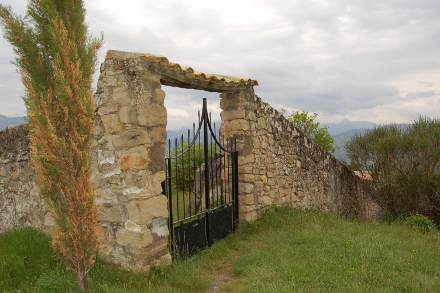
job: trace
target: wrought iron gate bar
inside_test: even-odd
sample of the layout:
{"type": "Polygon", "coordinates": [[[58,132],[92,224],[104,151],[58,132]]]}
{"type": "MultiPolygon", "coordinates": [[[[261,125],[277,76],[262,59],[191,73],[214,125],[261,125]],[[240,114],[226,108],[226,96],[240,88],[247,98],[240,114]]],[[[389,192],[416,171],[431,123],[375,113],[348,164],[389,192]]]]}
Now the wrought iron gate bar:
{"type": "Polygon", "coordinates": [[[206,99],[203,99],[203,106],[202,113],[198,112],[198,127],[193,123],[192,137],[189,129],[186,141],[183,134],[180,138],[180,143],[176,137],[173,149],[168,139],[168,154],[165,160],[166,172],[165,192],[168,198],[169,208],[170,250],[181,255],[190,255],[219,239],[223,238],[230,232],[235,230],[238,219],[238,164],[235,138],[224,138],[224,147],[216,136],[217,131],[216,126],[211,124],[212,120],[211,113],[208,114],[206,99]],[[202,155],[203,162],[199,160],[202,155]],[[203,132],[203,143],[201,137],[203,132]]]}

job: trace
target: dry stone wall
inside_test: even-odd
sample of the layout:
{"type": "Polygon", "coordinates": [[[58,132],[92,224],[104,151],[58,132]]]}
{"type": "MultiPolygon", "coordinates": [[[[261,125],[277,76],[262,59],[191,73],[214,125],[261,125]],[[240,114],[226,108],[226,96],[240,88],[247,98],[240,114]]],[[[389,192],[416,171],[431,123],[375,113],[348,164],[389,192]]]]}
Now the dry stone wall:
{"type": "Polygon", "coordinates": [[[47,232],[53,224],[53,220],[45,202],[37,193],[37,187],[30,158],[29,140],[27,136],[28,132],[26,125],[20,125],[18,126],[9,126],[5,129],[0,131],[0,232],[14,227],[28,226],[32,226],[47,232]]]}
{"type": "Polygon", "coordinates": [[[168,251],[167,200],[162,191],[161,182],[165,180],[164,163],[167,118],[164,103],[165,94],[162,89],[155,65],[148,66],[138,55],[118,52],[109,52],[105,61],[101,67],[101,73],[96,94],[97,112],[96,123],[93,141],[93,181],[95,189],[100,231],[100,254],[113,261],[134,267],[145,268],[152,264],[170,263],[171,257],[168,251]]]}
{"type": "Polygon", "coordinates": [[[371,199],[363,186],[362,180],[356,176],[344,165],[297,129],[282,115],[255,95],[253,88],[249,88],[239,92],[223,92],[221,102],[222,131],[238,138],[240,152],[239,157],[239,176],[240,216],[243,221],[253,221],[259,218],[264,208],[273,205],[289,204],[295,207],[308,208],[315,208],[348,216],[353,216],[364,219],[371,219],[379,213],[380,209],[371,199]]]}
{"type": "MultiPolygon", "coordinates": [[[[165,85],[217,92],[221,93],[220,100],[222,123],[220,130],[224,139],[230,136],[236,137],[239,154],[239,194],[240,222],[250,222],[259,218],[264,208],[271,205],[289,204],[295,207],[316,208],[349,216],[371,219],[379,210],[362,187],[362,181],[342,164],[294,127],[279,113],[255,95],[253,86],[259,84],[253,80],[230,76],[213,75],[195,71],[189,67],[169,62],[165,57],[148,54],[109,51],[103,64],[95,96],[97,109],[91,149],[92,157],[92,179],[96,192],[96,203],[98,208],[99,248],[100,255],[109,260],[136,269],[147,269],[151,265],[168,265],[171,260],[168,248],[167,199],[163,192],[161,184],[165,179],[164,165],[167,116],[164,104],[165,94],[160,85],[165,85]]],[[[15,226],[30,225],[49,232],[53,222],[45,202],[38,194],[31,166],[29,145],[26,126],[15,126],[0,132],[0,231],[15,226]]]]}

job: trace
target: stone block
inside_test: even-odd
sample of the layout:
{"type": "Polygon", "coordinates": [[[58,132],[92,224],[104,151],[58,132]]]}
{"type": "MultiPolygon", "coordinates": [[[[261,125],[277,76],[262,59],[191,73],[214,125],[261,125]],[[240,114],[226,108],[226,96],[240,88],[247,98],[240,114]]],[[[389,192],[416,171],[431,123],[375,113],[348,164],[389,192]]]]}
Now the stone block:
{"type": "Polygon", "coordinates": [[[222,121],[228,120],[245,119],[246,117],[246,112],[243,110],[231,110],[229,111],[222,111],[220,114],[222,121]]]}
{"type": "Polygon", "coordinates": [[[244,183],[240,182],[239,187],[239,193],[242,194],[247,194],[252,192],[254,187],[254,185],[250,183],[244,183]]]}
{"type": "Polygon", "coordinates": [[[97,149],[97,162],[99,166],[106,165],[112,165],[115,163],[116,159],[115,155],[113,151],[97,149]]]}
{"type": "Polygon", "coordinates": [[[230,123],[231,128],[236,131],[241,131],[239,130],[245,131],[249,131],[250,129],[250,125],[248,121],[244,119],[239,119],[237,120],[232,120],[230,123]]]}
{"type": "Polygon", "coordinates": [[[163,193],[162,182],[166,179],[166,175],[164,171],[160,171],[156,173],[155,173],[152,178],[152,184],[155,195],[158,195],[163,193]]]}
{"type": "Polygon", "coordinates": [[[118,114],[117,113],[113,114],[101,115],[101,119],[103,123],[104,127],[106,133],[110,133],[110,134],[118,132],[126,128],[125,127],[125,126],[121,121],[118,114]]]}
{"type": "Polygon", "coordinates": [[[155,96],[154,101],[159,102],[157,103],[163,104],[164,102],[165,97],[166,93],[160,88],[156,88],[155,91],[155,96]]]}
{"type": "Polygon", "coordinates": [[[158,218],[153,218],[151,226],[151,229],[152,233],[153,233],[160,237],[167,237],[169,234],[167,222],[167,218],[157,217],[158,218]]]}
{"type": "Polygon", "coordinates": [[[44,217],[43,225],[46,227],[53,227],[54,225],[54,219],[51,212],[47,212],[44,217]]]}
{"type": "Polygon", "coordinates": [[[241,196],[239,200],[241,205],[241,203],[244,203],[246,205],[254,205],[255,203],[255,198],[253,194],[247,194],[242,196],[241,196]]]}
{"type": "Polygon", "coordinates": [[[148,250],[148,256],[151,256],[151,258],[155,258],[154,256],[158,255],[159,256],[168,253],[168,245],[169,247],[168,241],[158,241],[158,243],[155,242],[153,247],[149,247],[148,250]]]}
{"type": "Polygon", "coordinates": [[[148,147],[143,146],[139,146],[128,149],[122,151],[121,156],[120,164],[121,170],[137,170],[146,169],[149,163],[151,162],[150,157],[150,151],[148,147]]]}
{"type": "Polygon", "coordinates": [[[131,231],[127,229],[123,228],[117,230],[116,235],[116,240],[119,245],[124,246],[130,246],[136,248],[140,248],[145,247],[149,245],[153,242],[153,236],[150,230],[146,229],[142,231],[131,231]]]}
{"type": "Polygon", "coordinates": [[[153,261],[153,265],[157,267],[167,267],[172,265],[172,258],[171,254],[167,253],[168,254],[163,255],[160,259],[153,261]]]}
{"type": "Polygon", "coordinates": [[[124,106],[130,105],[131,101],[131,96],[129,91],[121,87],[115,87],[112,92],[112,100],[117,104],[124,106]]]}
{"type": "Polygon", "coordinates": [[[118,86],[118,80],[117,76],[107,76],[105,77],[104,78],[104,82],[105,86],[109,86],[114,87],[118,86]]]}
{"type": "Polygon", "coordinates": [[[144,86],[149,87],[151,87],[155,85],[160,86],[161,82],[160,80],[160,76],[158,74],[154,73],[153,74],[148,72],[149,71],[143,71],[142,74],[142,78],[144,82],[144,86]]]}
{"type": "Polygon", "coordinates": [[[131,147],[140,145],[144,145],[148,147],[151,146],[151,140],[149,134],[146,130],[140,129],[126,129],[112,136],[113,145],[118,148],[131,147]]]}
{"type": "Polygon", "coordinates": [[[224,110],[229,110],[232,108],[237,108],[240,106],[244,105],[245,100],[244,99],[240,97],[228,98],[222,97],[222,98],[220,101],[220,108],[224,110]]]}
{"type": "Polygon", "coordinates": [[[252,154],[245,156],[240,156],[238,157],[238,161],[239,165],[245,165],[250,164],[255,162],[255,156],[252,154]]]}
{"type": "Polygon", "coordinates": [[[267,196],[263,196],[261,197],[260,198],[260,206],[261,204],[264,208],[265,207],[269,206],[273,204],[273,201],[271,197],[267,196]]]}
{"type": "Polygon", "coordinates": [[[251,174],[243,174],[241,177],[242,181],[245,182],[253,183],[255,180],[255,175],[251,174]]]}
{"type": "Polygon", "coordinates": [[[125,177],[125,184],[128,186],[132,187],[143,188],[151,184],[152,173],[148,170],[144,169],[140,170],[131,170],[131,172],[126,172],[125,177]]]}
{"type": "Polygon", "coordinates": [[[153,218],[161,217],[164,218],[168,218],[168,206],[167,208],[168,201],[165,195],[161,195],[143,200],[138,200],[130,202],[126,207],[129,219],[134,222],[140,225],[151,225],[153,218]]]}
{"type": "Polygon", "coordinates": [[[137,124],[139,123],[137,117],[137,107],[135,106],[125,106],[121,108],[119,112],[120,121],[124,123],[131,124],[137,124]]]}
{"type": "Polygon", "coordinates": [[[98,242],[101,243],[105,243],[111,245],[113,245],[115,241],[115,237],[114,232],[111,225],[110,225],[106,223],[102,224],[98,224],[98,232],[99,230],[98,238],[98,242]]]}
{"type": "Polygon", "coordinates": [[[250,165],[246,165],[242,166],[240,165],[239,164],[238,169],[239,174],[252,174],[253,172],[253,167],[250,165]]]}
{"type": "Polygon", "coordinates": [[[111,254],[113,250],[113,246],[115,242],[115,236],[113,232],[113,230],[111,226],[107,224],[103,224],[98,226],[99,233],[98,236],[98,240],[99,246],[98,251],[101,257],[102,256],[107,256],[111,254]]]}
{"type": "Polygon", "coordinates": [[[152,196],[154,196],[149,187],[149,186],[142,187],[130,186],[129,187],[125,187],[121,189],[122,194],[131,198],[137,198],[135,199],[144,198],[148,198],[152,196]]]}
{"type": "Polygon", "coordinates": [[[9,166],[5,164],[4,165],[0,165],[0,176],[3,177],[9,176],[10,172],[9,168],[8,168],[9,166]]]}
{"type": "Polygon", "coordinates": [[[154,142],[161,142],[166,143],[167,141],[167,139],[166,128],[162,127],[157,127],[152,130],[152,135],[154,142]]]}
{"type": "Polygon", "coordinates": [[[232,131],[233,129],[230,124],[229,122],[226,122],[224,120],[220,126],[220,133],[226,133],[232,131]]]}
{"type": "Polygon", "coordinates": [[[260,130],[261,129],[265,129],[267,127],[266,122],[266,121],[265,117],[260,117],[259,119],[258,117],[257,124],[260,130]]]}
{"type": "Polygon", "coordinates": [[[157,104],[149,104],[145,105],[139,105],[137,109],[137,113],[139,124],[148,127],[152,127],[160,125],[166,125],[167,123],[167,114],[166,109],[164,106],[157,104]]]}
{"type": "Polygon", "coordinates": [[[275,176],[275,172],[271,171],[268,170],[267,173],[267,177],[271,178],[275,176]]]}
{"type": "Polygon", "coordinates": [[[116,104],[111,104],[109,105],[97,107],[99,108],[97,110],[99,115],[104,115],[116,113],[120,110],[121,106],[116,104]]]}
{"type": "Polygon", "coordinates": [[[255,211],[248,211],[250,212],[245,212],[241,214],[240,219],[245,222],[247,223],[252,222],[258,220],[258,213],[255,211]]]}
{"type": "Polygon", "coordinates": [[[15,180],[19,179],[20,175],[20,168],[18,166],[14,166],[12,169],[12,171],[10,175],[11,180],[15,180]]]}
{"type": "Polygon", "coordinates": [[[98,221],[102,223],[113,222],[121,222],[122,220],[121,213],[117,208],[113,207],[106,207],[101,205],[99,206],[98,207],[98,221]]]}

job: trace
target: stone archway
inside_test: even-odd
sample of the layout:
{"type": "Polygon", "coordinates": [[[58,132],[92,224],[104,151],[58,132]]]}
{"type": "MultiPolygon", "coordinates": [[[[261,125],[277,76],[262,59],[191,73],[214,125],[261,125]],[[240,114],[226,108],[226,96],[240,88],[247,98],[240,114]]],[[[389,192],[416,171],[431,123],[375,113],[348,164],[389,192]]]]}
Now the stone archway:
{"type": "MultiPolygon", "coordinates": [[[[145,268],[152,264],[169,263],[167,217],[167,199],[162,193],[161,182],[165,179],[164,164],[167,116],[164,104],[165,94],[160,85],[201,90],[220,93],[233,102],[239,92],[252,90],[253,86],[258,84],[255,80],[236,77],[208,74],[196,71],[189,67],[169,62],[166,57],[156,55],[115,51],[109,51],[102,66],[96,94],[97,115],[93,149],[93,180],[97,194],[96,201],[99,211],[100,245],[100,254],[112,261],[135,267],[145,268]]],[[[230,114],[222,114],[222,120],[234,120],[236,111],[232,102],[222,105],[227,105],[224,111],[232,110],[230,114]]],[[[231,131],[231,125],[225,124],[226,130],[231,131]]]]}

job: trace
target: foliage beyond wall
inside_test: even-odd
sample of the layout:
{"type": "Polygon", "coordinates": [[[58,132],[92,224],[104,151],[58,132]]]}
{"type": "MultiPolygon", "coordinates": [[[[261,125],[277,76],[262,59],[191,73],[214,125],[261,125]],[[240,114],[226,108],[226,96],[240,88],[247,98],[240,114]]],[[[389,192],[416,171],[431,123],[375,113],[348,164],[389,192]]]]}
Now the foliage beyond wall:
{"type": "Polygon", "coordinates": [[[410,213],[420,213],[430,218],[440,224],[440,119],[421,117],[404,128],[394,125],[381,126],[354,136],[346,145],[347,153],[353,168],[367,172],[372,178],[368,183],[371,193],[382,208],[392,213],[396,217],[410,213]]]}

